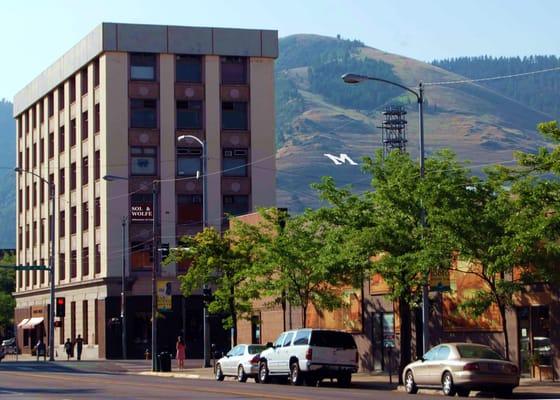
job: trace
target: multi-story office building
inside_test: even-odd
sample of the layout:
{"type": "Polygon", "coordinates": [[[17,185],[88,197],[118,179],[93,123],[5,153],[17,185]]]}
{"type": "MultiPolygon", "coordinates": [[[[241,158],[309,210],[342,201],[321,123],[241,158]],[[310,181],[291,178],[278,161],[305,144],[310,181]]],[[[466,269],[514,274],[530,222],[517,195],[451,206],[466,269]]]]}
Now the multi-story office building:
{"type": "MultiPolygon", "coordinates": [[[[121,353],[120,295],[123,254],[126,265],[128,352],[130,356],[143,356],[150,343],[150,325],[152,250],[152,181],[158,180],[161,242],[176,246],[179,238],[202,230],[202,183],[196,172],[201,170],[203,149],[195,141],[177,139],[183,135],[193,135],[205,142],[208,155],[208,225],[222,229],[227,222],[224,214],[242,214],[261,206],[275,206],[274,89],[274,61],[278,54],[277,31],[102,23],[15,96],[14,113],[17,123],[17,161],[22,170],[35,173],[55,184],[55,270],[56,296],[66,299],[66,314],[55,331],[55,343],[61,348],[66,338],[75,339],[78,334],[85,338],[85,357],[119,357],[121,353]],[[102,179],[106,174],[127,178],[111,181],[102,179]]],[[[20,172],[17,178],[17,262],[21,265],[44,265],[48,263],[49,240],[48,187],[30,173],[20,172]]],[[[172,282],[172,310],[159,318],[159,348],[173,347],[178,334],[185,335],[190,357],[202,357],[202,302],[200,296],[181,298],[177,278],[187,266],[171,264],[161,268],[160,275],[172,282]]],[[[44,271],[18,271],[16,286],[16,318],[19,346],[28,352],[39,337],[48,335],[49,274],[44,271]]],[[[212,342],[227,341],[227,335],[219,328],[221,320],[214,318],[212,342]]]]}

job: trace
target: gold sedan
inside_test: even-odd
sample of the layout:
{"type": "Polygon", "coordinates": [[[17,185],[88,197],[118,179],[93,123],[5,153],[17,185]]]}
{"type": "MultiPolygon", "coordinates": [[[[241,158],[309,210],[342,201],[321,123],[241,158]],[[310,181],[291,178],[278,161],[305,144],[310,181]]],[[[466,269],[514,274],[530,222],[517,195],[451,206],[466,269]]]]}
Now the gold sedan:
{"type": "Polygon", "coordinates": [[[516,365],[506,360],[488,346],[470,343],[444,343],[433,348],[420,359],[407,365],[403,371],[403,380],[407,393],[412,394],[416,393],[419,388],[442,388],[444,394],[450,396],[457,394],[462,397],[467,397],[471,390],[484,391],[491,391],[504,396],[511,396],[513,389],[519,385],[519,371],[516,365]]]}

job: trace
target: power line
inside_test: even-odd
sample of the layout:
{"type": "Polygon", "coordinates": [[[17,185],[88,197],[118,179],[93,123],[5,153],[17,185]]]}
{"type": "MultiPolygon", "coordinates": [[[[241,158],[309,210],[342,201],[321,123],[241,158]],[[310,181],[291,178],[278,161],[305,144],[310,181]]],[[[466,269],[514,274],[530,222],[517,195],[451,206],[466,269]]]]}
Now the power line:
{"type": "Polygon", "coordinates": [[[556,71],[560,71],[560,67],[555,67],[546,69],[521,73],[504,75],[483,78],[465,79],[461,80],[447,81],[433,82],[423,83],[424,86],[447,85],[466,83],[470,83],[490,81],[497,80],[513,78],[518,77],[534,75],[543,73],[556,71]]]}

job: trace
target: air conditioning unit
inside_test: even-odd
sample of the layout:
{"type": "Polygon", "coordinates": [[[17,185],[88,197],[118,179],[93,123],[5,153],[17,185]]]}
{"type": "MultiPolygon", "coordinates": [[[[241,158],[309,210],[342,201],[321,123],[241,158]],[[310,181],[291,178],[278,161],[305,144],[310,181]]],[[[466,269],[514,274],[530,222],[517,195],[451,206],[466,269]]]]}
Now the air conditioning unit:
{"type": "Polygon", "coordinates": [[[233,155],[233,151],[231,150],[224,150],[224,157],[232,157],[233,155]]]}

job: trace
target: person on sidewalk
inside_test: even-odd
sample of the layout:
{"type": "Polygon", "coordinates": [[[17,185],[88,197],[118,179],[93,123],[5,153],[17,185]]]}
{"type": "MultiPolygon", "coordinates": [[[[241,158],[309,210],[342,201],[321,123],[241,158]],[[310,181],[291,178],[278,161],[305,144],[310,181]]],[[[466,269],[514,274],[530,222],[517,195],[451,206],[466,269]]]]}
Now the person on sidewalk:
{"type": "Polygon", "coordinates": [[[38,362],[41,356],[42,356],[45,362],[46,360],[46,347],[42,339],[43,338],[40,338],[37,343],[36,346],[36,354],[37,360],[38,362]]]}
{"type": "Polygon", "coordinates": [[[64,348],[67,355],[67,360],[70,360],[71,356],[72,356],[73,348],[72,344],[69,338],[68,337],[64,345],[64,348]]]}
{"type": "Polygon", "coordinates": [[[84,341],[80,334],[78,334],[78,336],[76,340],[75,341],[77,352],[77,360],[80,362],[83,349],[83,345],[84,341]]]}
{"type": "Polygon", "coordinates": [[[186,346],[184,341],[182,337],[180,336],[179,335],[176,345],[176,359],[178,364],[178,368],[180,369],[184,369],[184,362],[186,354],[186,346]]]}

